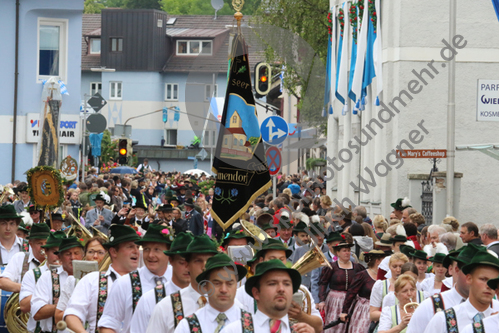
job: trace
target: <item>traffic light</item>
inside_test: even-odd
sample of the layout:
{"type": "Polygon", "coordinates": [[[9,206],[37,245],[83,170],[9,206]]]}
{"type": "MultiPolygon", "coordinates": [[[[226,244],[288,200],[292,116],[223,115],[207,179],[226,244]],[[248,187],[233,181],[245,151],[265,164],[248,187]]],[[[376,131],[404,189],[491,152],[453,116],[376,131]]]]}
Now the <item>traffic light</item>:
{"type": "Polygon", "coordinates": [[[162,111],[163,113],[163,118],[162,118],[164,123],[167,123],[168,121],[168,108],[166,107],[164,107],[162,111]]]}
{"type": "Polygon", "coordinates": [[[128,147],[128,140],[126,139],[119,139],[118,144],[118,154],[119,152],[118,163],[121,165],[126,165],[127,163],[128,157],[127,159],[128,147]]]}
{"type": "Polygon", "coordinates": [[[264,96],[268,94],[270,91],[272,83],[272,73],[271,66],[267,63],[259,62],[255,67],[255,89],[258,95],[264,96]]]}

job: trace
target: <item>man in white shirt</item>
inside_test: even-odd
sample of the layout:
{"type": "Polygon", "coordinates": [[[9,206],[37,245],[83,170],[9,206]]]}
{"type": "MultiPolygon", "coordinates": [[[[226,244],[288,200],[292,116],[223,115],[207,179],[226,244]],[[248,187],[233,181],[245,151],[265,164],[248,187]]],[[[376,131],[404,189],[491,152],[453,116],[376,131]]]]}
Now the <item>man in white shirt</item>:
{"type": "Polygon", "coordinates": [[[68,276],[73,275],[73,260],[82,260],[84,255],[83,246],[75,237],[69,237],[62,240],[59,249],[59,259],[61,266],[57,268],[50,269],[44,272],[36,285],[35,291],[31,301],[31,310],[34,320],[40,321],[41,332],[51,332],[52,330],[56,307],[60,294],[61,286],[65,283],[68,276]]]}
{"type": "Polygon", "coordinates": [[[123,276],[114,282],[113,287],[107,299],[102,316],[98,322],[99,333],[106,333],[129,332],[132,317],[138,302],[141,296],[150,290],[155,289],[160,297],[165,297],[165,285],[168,281],[167,275],[168,257],[163,252],[169,249],[170,244],[172,243],[173,237],[168,229],[159,225],[150,225],[147,232],[143,238],[135,243],[143,247],[143,257],[145,266],[139,269],[123,276]]]}
{"type": "Polygon", "coordinates": [[[225,253],[221,253],[209,258],[206,264],[206,270],[197,276],[196,280],[201,287],[206,292],[208,299],[207,304],[193,314],[182,319],[175,330],[175,333],[190,333],[195,331],[195,328],[199,327],[205,332],[219,333],[223,328],[233,322],[240,322],[243,312],[234,302],[237,289],[237,282],[246,276],[247,270],[241,265],[236,265],[225,253]]]}
{"type": "Polygon", "coordinates": [[[454,331],[458,332],[464,330],[465,327],[472,324],[474,325],[479,323],[485,318],[489,317],[493,312],[497,312],[497,309],[491,307],[493,298],[495,295],[495,290],[491,289],[487,284],[488,280],[496,278],[499,274],[499,259],[487,252],[479,251],[473,258],[470,263],[466,265],[462,268],[462,272],[466,275],[466,282],[470,287],[468,300],[451,308],[436,314],[428,324],[425,333],[445,333],[449,331],[454,331]]]}
{"type": "MultiPolygon", "coordinates": [[[[288,314],[299,322],[307,323],[319,332],[322,328],[323,324],[320,313],[316,308],[315,303],[310,292],[303,284],[299,290],[302,294],[307,293],[310,300],[311,313],[309,316],[298,303],[293,302],[288,314]]],[[[282,242],[274,239],[268,239],[266,244],[263,244],[262,249],[254,255],[260,259],[257,259],[260,263],[275,259],[279,260],[286,265],[287,259],[292,253],[290,249],[286,248],[282,242]]],[[[245,286],[238,288],[236,299],[242,304],[244,310],[253,314],[256,313],[257,305],[255,300],[250,293],[246,292],[245,286]]],[[[300,284],[301,282],[301,275],[300,277],[300,284]]]]}
{"type": "MultiPolygon", "coordinates": [[[[182,256],[185,252],[193,237],[190,233],[181,233],[176,236],[169,251],[164,251],[164,255],[168,255],[172,270],[172,279],[165,284],[165,297],[180,290],[189,286],[191,279],[189,272],[187,260],[182,256]]],[[[157,303],[163,299],[158,297],[156,290],[153,289],[144,294],[140,299],[133,315],[130,332],[144,333],[147,329],[151,315],[157,303]]]]}
{"type": "Polygon", "coordinates": [[[29,313],[30,315],[27,324],[27,328],[28,332],[34,332],[38,323],[33,319],[33,315],[30,313],[31,309],[31,300],[34,293],[37,281],[50,265],[59,265],[59,258],[57,254],[59,250],[59,246],[63,238],[66,238],[65,232],[59,231],[50,233],[48,238],[46,244],[42,246],[45,250],[46,260],[45,264],[36,268],[29,270],[24,276],[22,280],[19,298],[20,304],[20,308],[23,313],[29,313]]]}
{"type": "Polygon", "coordinates": [[[69,328],[76,333],[83,332],[95,332],[96,326],[98,321],[102,315],[107,298],[116,279],[137,269],[140,255],[139,248],[135,242],[140,239],[135,230],[128,226],[116,225],[112,225],[110,229],[110,234],[109,241],[103,245],[108,249],[111,260],[111,265],[107,271],[99,272],[92,272],[83,277],[76,286],[64,312],[64,318],[69,328]],[[88,323],[87,329],[83,326],[88,323]]]}
{"type": "Polygon", "coordinates": [[[0,265],[3,266],[7,265],[8,263],[15,254],[19,252],[28,252],[28,242],[23,240],[16,235],[18,227],[22,219],[22,215],[18,215],[13,205],[0,206],[0,265]]]}
{"type": "Polygon", "coordinates": [[[172,333],[175,329],[180,321],[186,316],[190,315],[206,304],[207,300],[203,295],[197,282],[196,277],[203,272],[207,260],[218,253],[217,246],[206,234],[194,237],[188,246],[184,254],[188,263],[188,267],[190,274],[190,280],[191,284],[187,287],[165,298],[156,305],[149,322],[147,329],[147,333],[172,333]]]}
{"type": "Polygon", "coordinates": [[[434,256],[437,253],[443,253],[447,255],[448,254],[448,250],[446,246],[442,243],[440,241],[440,236],[447,232],[446,231],[443,227],[442,227],[435,225],[431,225],[428,229],[428,235],[429,233],[431,243],[427,245],[424,246],[423,251],[427,253],[430,257],[434,256]]]}
{"type": "Polygon", "coordinates": [[[143,163],[138,166],[136,170],[138,171],[136,172],[142,173],[144,174],[148,172],[152,172],[153,171],[151,166],[148,163],[148,158],[144,159],[143,163]]]}
{"type": "Polygon", "coordinates": [[[443,266],[453,270],[452,274],[455,284],[453,288],[449,290],[428,298],[420,304],[412,316],[411,320],[407,328],[407,333],[423,333],[434,314],[442,310],[446,310],[466,301],[469,294],[469,286],[466,282],[466,277],[461,270],[463,266],[470,262],[476,253],[484,252],[485,248],[477,246],[472,243],[457,250],[459,253],[456,257],[454,252],[446,256],[443,266]]]}
{"type": "MultiPolygon", "coordinates": [[[[489,317],[485,318],[482,323],[479,323],[482,327],[481,333],[494,332],[498,331],[499,323],[499,313],[494,313],[489,317]]],[[[493,290],[498,291],[499,277],[494,279],[490,279],[486,284],[493,290]]],[[[480,328],[471,323],[470,325],[466,326],[462,333],[474,333],[476,328],[480,328]]]]}
{"type": "Polygon", "coordinates": [[[291,324],[288,315],[292,305],[293,294],[300,288],[301,280],[301,276],[298,271],[286,267],[284,263],[278,259],[273,259],[257,264],[255,275],[248,279],[245,286],[245,291],[253,297],[257,303],[257,310],[255,314],[244,312],[242,320],[231,323],[220,332],[225,333],[240,333],[244,332],[273,333],[277,332],[284,333],[290,333],[292,330],[304,333],[314,333],[314,327],[302,322],[291,324]]]}
{"type": "Polygon", "coordinates": [[[42,247],[46,242],[50,234],[50,229],[48,225],[44,223],[41,223],[32,225],[30,236],[26,237],[29,239],[29,252],[21,252],[14,255],[3,272],[0,276],[0,289],[12,292],[20,292],[21,288],[21,282],[24,275],[27,271],[36,268],[46,259],[42,247]]]}

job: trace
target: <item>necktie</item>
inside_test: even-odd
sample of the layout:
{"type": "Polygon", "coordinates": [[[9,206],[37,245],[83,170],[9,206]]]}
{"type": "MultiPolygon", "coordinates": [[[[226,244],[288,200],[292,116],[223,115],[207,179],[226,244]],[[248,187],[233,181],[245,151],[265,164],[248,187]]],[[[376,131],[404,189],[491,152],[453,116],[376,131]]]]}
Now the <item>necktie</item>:
{"type": "Polygon", "coordinates": [[[214,332],[215,333],[219,333],[220,331],[224,326],[225,322],[227,318],[225,314],[220,312],[216,318],[216,322],[217,320],[218,325],[214,332]]]}
{"type": "Polygon", "coordinates": [[[483,320],[484,316],[485,315],[481,312],[478,312],[473,318],[473,322],[474,324],[479,323],[483,320]]]}
{"type": "Polygon", "coordinates": [[[197,303],[199,306],[199,308],[203,308],[206,304],[207,300],[205,296],[200,296],[197,302],[197,303]]]}
{"type": "Polygon", "coordinates": [[[281,333],[281,320],[270,319],[270,333],[281,333]]]}

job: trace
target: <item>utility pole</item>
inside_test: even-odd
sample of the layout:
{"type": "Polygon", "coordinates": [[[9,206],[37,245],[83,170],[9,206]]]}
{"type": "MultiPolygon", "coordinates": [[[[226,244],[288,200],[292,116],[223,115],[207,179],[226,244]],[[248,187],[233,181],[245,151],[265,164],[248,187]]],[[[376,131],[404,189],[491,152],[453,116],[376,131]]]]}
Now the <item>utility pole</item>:
{"type": "MultiPolygon", "coordinates": [[[[452,216],[454,215],[454,182],[455,150],[455,56],[449,61],[448,90],[448,98],[447,121],[447,157],[446,161],[447,177],[447,215],[452,216]]],[[[456,24],[457,2],[456,0],[450,0],[449,37],[449,41],[452,41],[456,33],[456,24]]]]}

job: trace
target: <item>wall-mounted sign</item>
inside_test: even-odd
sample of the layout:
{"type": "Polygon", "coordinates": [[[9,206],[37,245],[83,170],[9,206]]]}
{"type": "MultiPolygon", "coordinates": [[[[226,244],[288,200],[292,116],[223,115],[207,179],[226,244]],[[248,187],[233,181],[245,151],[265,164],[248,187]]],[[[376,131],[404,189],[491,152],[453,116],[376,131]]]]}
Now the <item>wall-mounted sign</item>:
{"type": "MultiPolygon", "coordinates": [[[[79,115],[60,114],[60,127],[59,136],[60,144],[80,144],[80,134],[81,130],[80,119],[79,115]]],[[[26,130],[26,143],[38,143],[39,139],[40,128],[39,115],[38,113],[30,113],[26,115],[27,119],[26,130]]]]}
{"type": "Polygon", "coordinates": [[[487,80],[479,79],[478,82],[477,107],[477,121],[499,121],[499,80],[487,80]]]}
{"type": "Polygon", "coordinates": [[[397,155],[402,158],[446,158],[447,149],[414,149],[412,150],[405,150],[403,151],[397,150],[397,155]]]}

